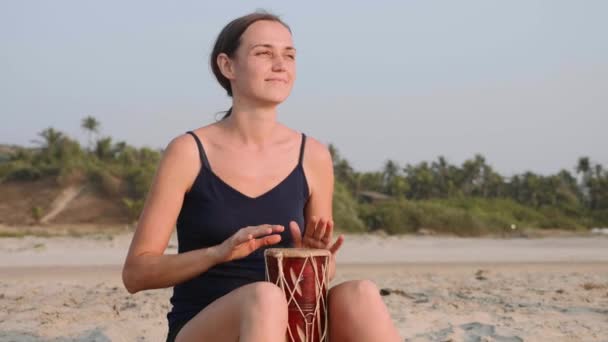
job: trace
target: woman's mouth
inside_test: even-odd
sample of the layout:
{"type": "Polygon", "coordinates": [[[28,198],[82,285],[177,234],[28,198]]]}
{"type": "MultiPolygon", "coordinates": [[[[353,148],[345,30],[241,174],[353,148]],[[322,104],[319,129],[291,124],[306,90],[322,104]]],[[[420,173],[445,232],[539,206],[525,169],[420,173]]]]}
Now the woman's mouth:
{"type": "Polygon", "coordinates": [[[268,78],[270,79],[266,79],[266,81],[278,82],[287,83],[287,80],[278,78],[268,78]]]}

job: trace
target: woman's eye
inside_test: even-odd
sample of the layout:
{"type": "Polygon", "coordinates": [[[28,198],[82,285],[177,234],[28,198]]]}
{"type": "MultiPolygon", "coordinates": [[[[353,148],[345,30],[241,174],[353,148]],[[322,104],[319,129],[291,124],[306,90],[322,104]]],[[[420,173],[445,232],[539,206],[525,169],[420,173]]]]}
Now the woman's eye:
{"type": "Polygon", "coordinates": [[[295,60],[295,55],[287,55],[287,57],[293,60],[295,60]]]}
{"type": "Polygon", "coordinates": [[[257,51],[256,56],[261,55],[270,55],[270,52],[268,51],[261,51],[263,52],[258,52],[257,51]]]}

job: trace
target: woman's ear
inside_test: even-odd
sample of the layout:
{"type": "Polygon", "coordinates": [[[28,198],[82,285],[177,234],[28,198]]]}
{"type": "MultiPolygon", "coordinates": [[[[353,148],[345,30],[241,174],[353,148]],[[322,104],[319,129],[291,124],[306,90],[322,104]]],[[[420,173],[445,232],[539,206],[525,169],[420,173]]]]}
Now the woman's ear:
{"type": "Polygon", "coordinates": [[[217,57],[216,62],[218,65],[219,69],[223,76],[227,78],[228,80],[232,80],[235,78],[234,75],[233,61],[224,53],[220,53],[217,57]]]}

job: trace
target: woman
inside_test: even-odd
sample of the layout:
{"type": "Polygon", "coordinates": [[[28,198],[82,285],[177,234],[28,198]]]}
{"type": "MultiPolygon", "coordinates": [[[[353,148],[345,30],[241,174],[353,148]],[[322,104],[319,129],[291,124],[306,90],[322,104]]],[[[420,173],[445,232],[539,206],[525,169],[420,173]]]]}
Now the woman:
{"type": "MultiPolygon", "coordinates": [[[[163,155],[139,221],[123,270],[123,281],[129,293],[173,286],[172,309],[168,314],[169,330],[167,341],[284,341],[287,324],[287,306],[284,295],[278,287],[264,280],[263,250],[266,246],[325,248],[331,251],[330,280],[335,274],[335,255],[344,240],[342,235],[332,244],[333,228],[332,213],[333,167],[330,153],[324,145],[279,123],[276,107],[288,97],[295,79],[295,52],[289,27],[276,16],[265,13],[254,13],[234,20],[225,27],[218,37],[210,59],[212,70],[233,101],[233,106],[221,121],[196,129],[172,140],[163,155]],[[178,255],[164,255],[174,224],[178,234],[178,255]]],[[[351,281],[333,287],[329,293],[330,341],[398,341],[399,337],[375,286],[370,281],[351,281]]]]}

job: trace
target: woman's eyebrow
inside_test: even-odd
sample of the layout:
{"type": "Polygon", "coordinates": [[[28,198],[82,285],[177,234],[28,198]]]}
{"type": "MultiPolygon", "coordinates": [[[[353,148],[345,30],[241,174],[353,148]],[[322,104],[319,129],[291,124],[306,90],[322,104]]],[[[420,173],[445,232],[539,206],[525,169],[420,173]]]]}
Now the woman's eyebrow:
{"type": "MultiPolygon", "coordinates": [[[[275,47],[271,44],[254,44],[250,49],[250,50],[255,48],[258,47],[272,48],[275,47]]],[[[285,50],[296,51],[296,49],[295,48],[291,46],[288,46],[283,49],[285,50]]]]}

